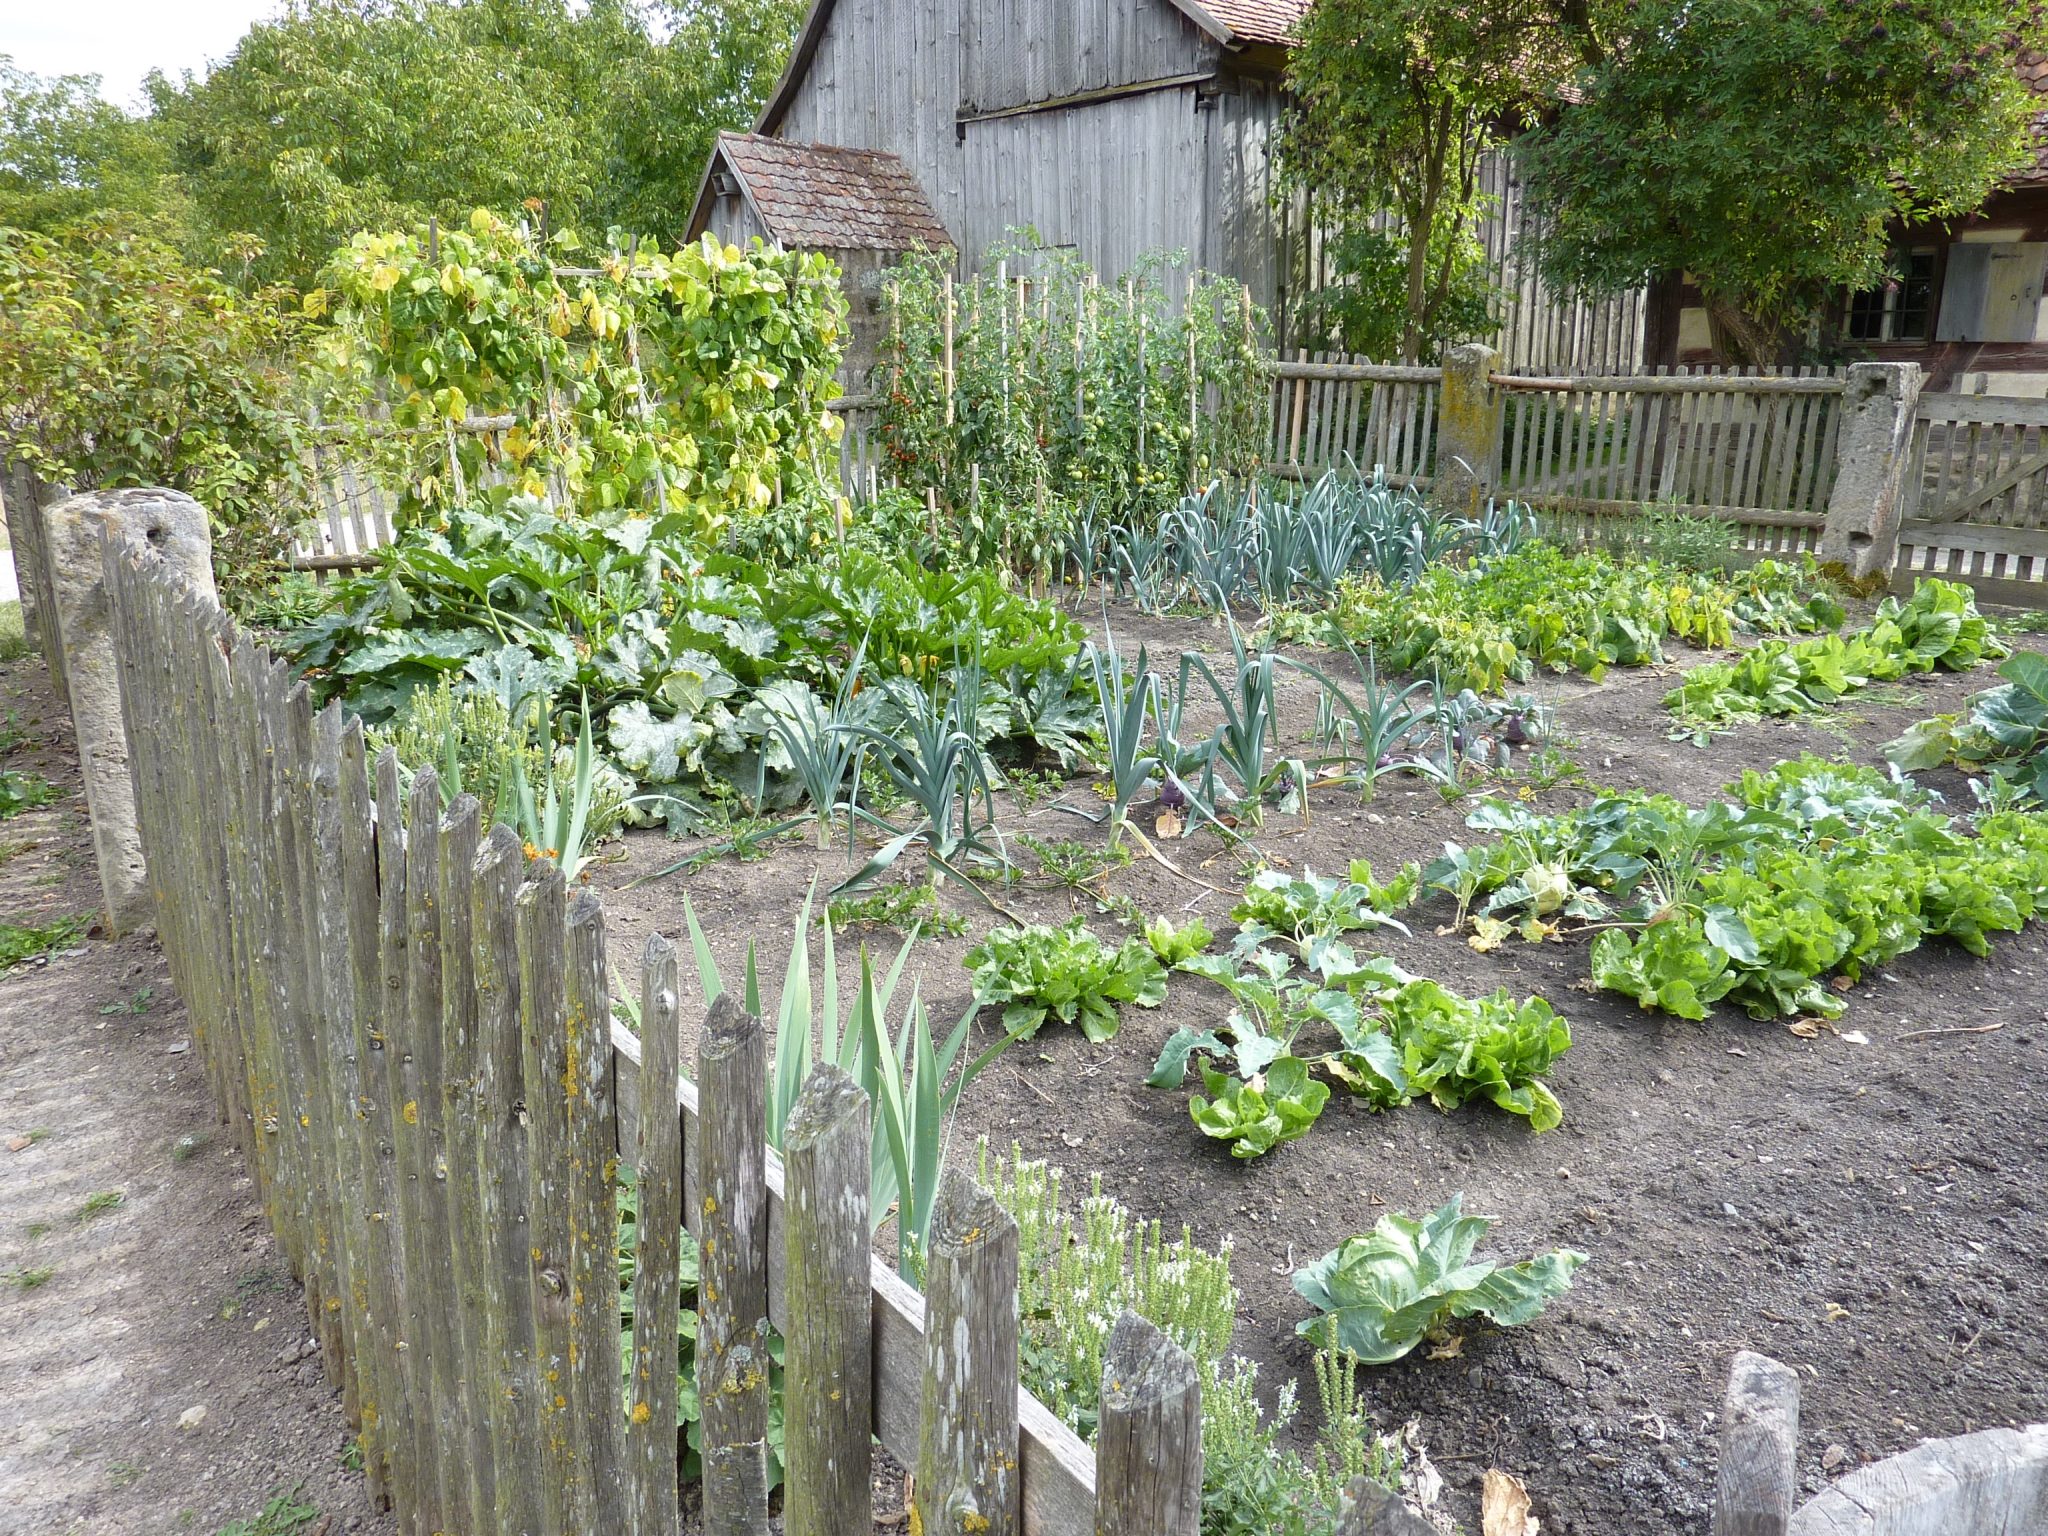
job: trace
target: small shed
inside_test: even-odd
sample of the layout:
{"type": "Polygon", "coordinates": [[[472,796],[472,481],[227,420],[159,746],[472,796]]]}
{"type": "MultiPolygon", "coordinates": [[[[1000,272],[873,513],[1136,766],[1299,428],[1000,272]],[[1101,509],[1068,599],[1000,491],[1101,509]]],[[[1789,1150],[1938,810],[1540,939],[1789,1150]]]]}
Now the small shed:
{"type": "Polygon", "coordinates": [[[815,250],[831,256],[841,268],[852,320],[844,367],[848,379],[862,379],[875,359],[879,318],[878,272],[913,250],[953,251],[956,245],[908,165],[894,153],[727,132],[718,137],[688,234],[693,240],[707,230],[722,240],[742,246],[753,235],[788,249],[815,250]]]}

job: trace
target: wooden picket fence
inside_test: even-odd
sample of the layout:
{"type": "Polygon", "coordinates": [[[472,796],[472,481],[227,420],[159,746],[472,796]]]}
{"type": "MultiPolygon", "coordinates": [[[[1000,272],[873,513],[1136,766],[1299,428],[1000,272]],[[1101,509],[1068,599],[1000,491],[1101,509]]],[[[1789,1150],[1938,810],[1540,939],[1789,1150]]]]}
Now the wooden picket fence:
{"type": "Polygon", "coordinates": [[[868,1213],[871,1106],[848,1075],[822,1065],[802,1093],[778,1156],[766,1144],[762,1024],[723,998],[706,1019],[694,1083],[681,1074],[676,950],[655,936],[641,958],[642,1034],[613,1021],[602,907],[461,796],[448,807],[429,768],[403,793],[395,757],[369,759],[361,721],[311,704],[306,686],[145,547],[108,537],[103,552],[124,719],[158,929],[224,1122],[233,1127],[304,1297],[321,1356],[361,1437],[366,1475],[409,1533],[670,1534],[678,1530],[677,1342],[682,1228],[698,1239],[704,1530],[765,1534],[769,1327],[785,1339],[784,1529],[796,1536],[867,1532],[873,1439],[911,1468],[921,1530],[1036,1536],[1192,1536],[1199,1528],[1201,1460],[1198,1374],[1184,1350],[1132,1315],[1119,1322],[1107,1357],[1097,1458],[1018,1383],[1017,1229],[986,1192],[955,1171],[941,1185],[922,1297],[872,1254],[868,1213]],[[616,1201],[620,1166],[634,1168],[638,1207],[631,1347],[622,1340],[616,1201]]]}

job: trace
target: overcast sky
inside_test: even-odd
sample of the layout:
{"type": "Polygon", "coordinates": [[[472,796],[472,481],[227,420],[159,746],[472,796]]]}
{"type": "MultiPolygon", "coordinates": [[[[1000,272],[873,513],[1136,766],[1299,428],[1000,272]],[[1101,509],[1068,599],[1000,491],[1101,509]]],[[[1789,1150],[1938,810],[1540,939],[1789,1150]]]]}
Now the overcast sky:
{"type": "Polygon", "coordinates": [[[174,77],[187,70],[202,74],[210,61],[224,59],[252,22],[273,13],[276,0],[0,0],[0,54],[11,55],[17,66],[39,74],[96,74],[102,77],[102,94],[127,108],[140,105],[142,81],[152,67],[174,77]]]}

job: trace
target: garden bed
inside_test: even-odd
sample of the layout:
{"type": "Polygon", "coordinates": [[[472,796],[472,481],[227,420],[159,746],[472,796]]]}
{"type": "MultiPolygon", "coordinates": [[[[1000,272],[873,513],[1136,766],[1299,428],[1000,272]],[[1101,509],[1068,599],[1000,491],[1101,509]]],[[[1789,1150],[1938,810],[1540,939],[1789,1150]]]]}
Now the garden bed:
{"type": "MultiPolygon", "coordinates": [[[[1291,1273],[1393,1208],[1419,1215],[1462,1191],[1467,1209],[1500,1217],[1489,1245],[1508,1258],[1565,1245],[1590,1255],[1573,1289],[1527,1329],[1476,1327],[1360,1376],[1368,1404],[1391,1426],[1417,1416],[1455,1516],[1473,1526],[1480,1473],[1494,1465],[1526,1478],[1547,1529],[1620,1535],[1702,1529],[1715,1468],[1715,1422],[1731,1356],[1747,1346],[1797,1365],[1807,1377],[1802,1440],[1809,1483],[1932,1437],[2048,1418],[2048,1339],[2021,1322],[2048,1304],[2038,1258],[2048,1234],[2038,1195],[2048,1138],[2028,1091],[2048,1056],[2048,937],[2039,925],[1995,938],[1988,960],[1934,939],[1856,985],[1835,1025],[1757,1023],[1724,1005],[1696,1025],[1590,988],[1586,938],[1473,951],[1441,896],[1403,913],[1414,933],[1351,934],[1354,945],[1463,992],[1545,995],[1571,1022],[1575,1044],[1548,1073],[1565,1119],[1544,1135],[1478,1100],[1449,1115],[1421,1104],[1376,1115],[1340,1092],[1307,1137],[1240,1164],[1190,1124],[1186,1094],[1144,1085],[1160,1046],[1175,1028],[1218,1023],[1229,1001],[1211,982],[1176,973],[1158,1010],[1125,1009],[1117,1038],[1097,1045],[1057,1022],[1015,1046],[964,1093],[949,1156],[966,1160],[978,1135],[1087,1176],[1138,1213],[1232,1246],[1243,1300],[1235,1347],[1261,1365],[1268,1390],[1309,1368],[1291,1273]]],[[[1346,788],[1312,791],[1309,822],[1270,810],[1254,841],[1273,865],[1339,875],[1359,856],[1385,875],[1473,835],[1463,819],[1487,792],[1554,812],[1588,802],[1591,788],[1648,788],[1704,804],[1741,772],[1807,753],[1876,764],[1878,744],[1989,685],[1988,669],[1876,686],[1822,714],[1744,727],[1702,749],[1668,741],[1663,697],[1698,653],[1671,643],[1669,665],[1617,671],[1602,683],[1543,677],[1529,690],[1555,709],[1554,745],[1584,773],[1543,787],[1518,775],[1453,800],[1410,774],[1387,775],[1368,803],[1346,788]]],[[[595,866],[624,972],[645,931],[679,932],[686,891],[728,976],[754,940],[771,1004],[805,891],[845,878],[848,853],[793,836],[748,863],[719,857],[689,874],[629,885],[706,845],[635,831],[618,859],[595,866]]],[[[1089,897],[1044,878],[1021,836],[1103,846],[1107,831],[1056,807],[1101,808],[1084,778],[1033,804],[1002,794],[997,819],[1025,881],[989,892],[1017,918],[1056,923],[1079,913],[1107,940],[1124,930],[1089,897]]],[[[1209,831],[1158,846],[1191,880],[1140,855],[1101,882],[1151,917],[1200,915],[1222,936],[1252,857],[1209,831]]],[[[969,896],[944,895],[968,932],[922,939],[907,968],[942,1031],[970,1003],[966,952],[998,919],[969,896]]],[[[1110,617],[1122,651],[1227,650],[1227,636],[1207,621],[1152,619],[1121,608],[1110,617]]],[[[1315,684],[1284,677],[1283,741],[1307,735],[1315,718],[1315,684]]],[[[1961,812],[1971,805],[1959,774],[1923,774],[1961,812]]],[[[889,958],[900,937],[880,929],[850,934],[889,958]]],[[[993,1008],[975,1025],[975,1049],[1000,1037],[993,1008]]]]}

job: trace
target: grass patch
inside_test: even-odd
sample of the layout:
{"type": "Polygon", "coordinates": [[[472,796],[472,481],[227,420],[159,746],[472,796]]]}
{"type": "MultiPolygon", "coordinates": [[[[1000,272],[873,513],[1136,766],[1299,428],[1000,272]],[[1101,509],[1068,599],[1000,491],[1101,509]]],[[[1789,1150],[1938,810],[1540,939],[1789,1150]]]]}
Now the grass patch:
{"type": "Polygon", "coordinates": [[[197,1155],[210,1145],[210,1137],[203,1134],[188,1134],[177,1139],[171,1149],[171,1158],[174,1163],[183,1163],[197,1155]]]}
{"type": "Polygon", "coordinates": [[[26,1235],[32,1240],[37,1240],[49,1234],[52,1229],[50,1223],[37,1221],[26,1224],[25,1229],[26,1235]]]}
{"type": "Polygon", "coordinates": [[[115,1209],[124,1203],[125,1197],[122,1191],[99,1191],[89,1196],[76,1214],[75,1220],[82,1224],[115,1209]]]}
{"type": "Polygon", "coordinates": [[[32,650],[25,633],[25,627],[20,601],[15,600],[0,603],[0,663],[22,659],[31,654],[32,650]]]}
{"type": "Polygon", "coordinates": [[[0,1278],[21,1292],[32,1291],[47,1283],[54,1275],[54,1268],[43,1267],[17,1269],[0,1273],[0,1278]]]}
{"type": "Polygon", "coordinates": [[[217,1532],[215,1536],[293,1536],[318,1517],[319,1511],[315,1506],[298,1502],[303,1492],[302,1488],[295,1488],[288,1494],[274,1494],[259,1513],[250,1519],[232,1521],[217,1532]]]}
{"type": "Polygon", "coordinates": [[[37,773],[25,770],[0,770],[0,821],[16,816],[27,810],[45,805],[58,798],[60,792],[57,787],[37,773]]]}
{"type": "Polygon", "coordinates": [[[94,921],[94,913],[81,913],[60,917],[46,924],[26,924],[0,923],[0,971],[54,950],[60,949],[83,937],[94,921]]]}

